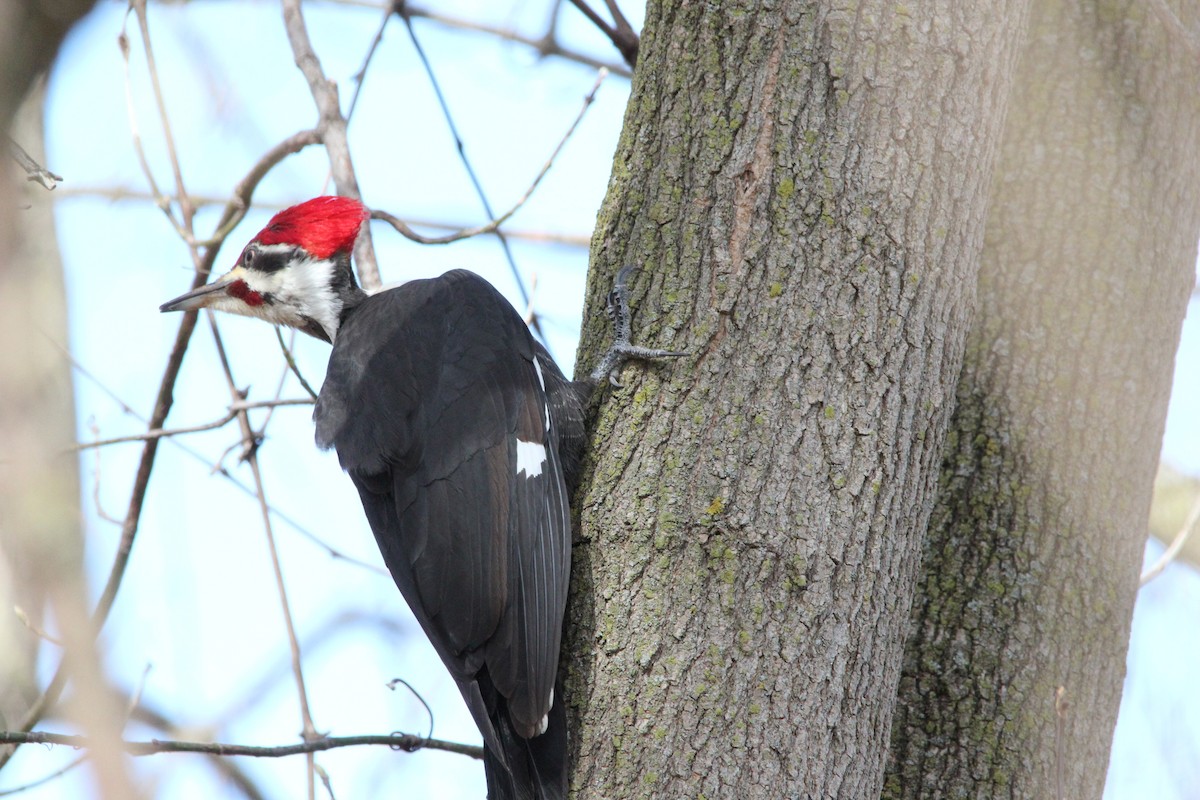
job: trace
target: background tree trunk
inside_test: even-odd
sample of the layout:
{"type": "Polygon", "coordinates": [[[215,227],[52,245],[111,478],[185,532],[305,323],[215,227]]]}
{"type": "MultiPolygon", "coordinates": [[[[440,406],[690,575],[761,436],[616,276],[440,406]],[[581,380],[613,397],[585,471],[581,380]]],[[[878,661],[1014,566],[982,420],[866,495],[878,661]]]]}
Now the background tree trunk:
{"type": "MultiPolygon", "coordinates": [[[[37,694],[27,671],[38,644],[35,632],[16,623],[11,603],[18,603],[36,624],[45,605],[51,610],[74,691],[65,714],[94,739],[89,761],[102,798],[137,798],[119,742],[124,719],[107,683],[95,647],[82,561],[77,460],[75,454],[74,400],[70,367],[59,347],[67,343],[67,307],[53,227],[51,204],[43,187],[27,183],[9,154],[8,135],[18,132],[26,149],[40,156],[44,86],[32,88],[49,66],[70,26],[92,6],[92,0],[45,3],[0,0],[0,113],[0,139],[5,167],[0,173],[0,343],[0,443],[0,580],[0,599],[7,601],[0,611],[0,644],[6,651],[0,661],[0,707],[5,728],[29,727],[33,722],[23,718],[37,694]]],[[[12,748],[0,748],[0,767],[11,757],[12,748]]]]}
{"type": "MultiPolygon", "coordinates": [[[[576,789],[581,797],[870,797],[879,791],[916,572],[972,305],[992,164],[1025,15],[1024,1],[968,8],[951,1],[910,6],[868,1],[849,9],[805,2],[693,4],[659,1],[650,5],[622,139],[593,244],[590,305],[596,310],[617,266],[630,262],[643,266],[633,292],[636,340],[691,353],[675,365],[633,371],[599,416],[593,477],[584,488],[568,636],[576,789]]],[[[608,339],[602,313],[587,314],[580,363],[589,365],[608,339]]]]}
{"type": "Polygon", "coordinates": [[[1194,271],[1200,204],[1194,53],[1141,2],[1035,2],[1030,34],[1017,74],[993,191],[980,279],[979,309],[970,337],[926,555],[913,637],[908,645],[889,776],[887,797],[1101,797],[1122,684],[1126,647],[1176,348],[1194,271]],[[1056,710],[1055,695],[1061,685],[1070,706],[1056,710]]]}
{"type": "MultiPolygon", "coordinates": [[[[15,728],[37,696],[36,665],[40,639],[13,611],[20,608],[35,629],[44,629],[43,610],[48,598],[47,565],[39,562],[46,552],[78,571],[82,558],[78,472],[74,458],[59,458],[52,484],[35,493],[45,510],[30,509],[22,500],[30,488],[25,479],[44,480],[46,475],[20,475],[41,458],[31,457],[28,448],[63,453],[74,442],[75,414],[70,367],[54,343],[66,344],[68,335],[66,298],[54,227],[52,202],[43,186],[25,181],[25,174],[8,155],[5,141],[4,185],[11,202],[21,205],[11,260],[15,264],[0,267],[0,283],[5,291],[0,306],[15,325],[7,330],[15,337],[0,353],[0,372],[7,387],[0,391],[0,407],[4,412],[4,452],[0,458],[10,463],[7,469],[0,468],[0,727],[15,728]],[[16,306],[37,305],[36,319],[31,319],[16,306]],[[37,325],[36,332],[14,330],[21,324],[37,325]],[[48,524],[29,524],[32,512],[48,524]],[[26,266],[17,274],[16,263],[26,266]]],[[[10,133],[39,164],[45,165],[42,124],[44,89],[34,89],[10,133]]]]}

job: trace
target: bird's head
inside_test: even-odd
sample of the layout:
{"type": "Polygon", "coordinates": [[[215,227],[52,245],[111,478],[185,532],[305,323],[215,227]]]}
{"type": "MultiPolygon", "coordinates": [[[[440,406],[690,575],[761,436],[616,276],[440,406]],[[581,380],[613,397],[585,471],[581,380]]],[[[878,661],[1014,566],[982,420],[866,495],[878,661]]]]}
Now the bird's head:
{"type": "Polygon", "coordinates": [[[161,305],[160,311],[185,311],[207,308],[263,319],[272,323],[292,327],[332,343],[344,312],[361,301],[365,295],[356,283],[350,263],[351,252],[363,223],[369,218],[369,212],[359,201],[347,198],[328,196],[315,198],[277,213],[245,247],[232,270],[208,284],[161,305]]]}

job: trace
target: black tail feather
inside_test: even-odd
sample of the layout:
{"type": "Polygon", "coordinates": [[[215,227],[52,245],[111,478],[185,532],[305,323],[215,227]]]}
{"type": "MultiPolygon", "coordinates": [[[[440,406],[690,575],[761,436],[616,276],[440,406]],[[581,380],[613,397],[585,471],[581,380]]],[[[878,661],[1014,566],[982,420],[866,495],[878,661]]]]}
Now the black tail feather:
{"type": "Polygon", "coordinates": [[[502,702],[490,716],[503,748],[503,754],[497,754],[485,745],[484,760],[489,800],[565,800],[567,793],[567,737],[565,707],[561,686],[556,686],[555,701],[549,713],[548,727],[545,733],[530,739],[521,738],[514,730],[502,702]]]}

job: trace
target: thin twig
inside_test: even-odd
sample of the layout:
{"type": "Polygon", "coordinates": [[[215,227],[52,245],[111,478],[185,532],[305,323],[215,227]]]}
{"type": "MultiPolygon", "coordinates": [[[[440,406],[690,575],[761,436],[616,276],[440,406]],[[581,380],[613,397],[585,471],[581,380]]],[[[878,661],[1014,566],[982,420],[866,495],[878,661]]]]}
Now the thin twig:
{"type": "Polygon", "coordinates": [[[387,6],[384,11],[380,25],[369,47],[361,68],[354,76],[355,86],[351,100],[345,116],[348,125],[356,108],[365,80],[368,68],[382,40],[387,25],[390,20],[393,10],[392,6],[387,6]]]}
{"type": "MultiPolygon", "coordinates": [[[[499,233],[499,228],[518,211],[523,207],[533,194],[551,168],[554,162],[574,133],[587,111],[594,101],[599,88],[608,75],[607,70],[601,68],[590,91],[585,95],[582,107],[526,191],[508,211],[483,226],[462,230],[444,236],[428,237],[418,234],[401,220],[385,211],[372,210],[372,218],[386,222],[408,239],[423,244],[446,244],[489,233],[499,233]]],[[[530,295],[521,283],[521,293],[526,306],[530,306],[530,295]]]]}
{"type": "MultiPolygon", "coordinates": [[[[407,15],[404,0],[395,0],[394,7],[404,23],[411,42],[428,78],[458,152],[460,160],[488,218],[497,218],[479,179],[466,154],[465,146],[431,63],[420,42],[410,16],[407,15]]],[[[525,305],[529,302],[528,294],[506,236],[496,227],[492,232],[500,243],[514,280],[525,305]]],[[[545,344],[545,339],[535,318],[533,328],[545,344]]]]}
{"type": "MultiPolygon", "coordinates": [[[[129,41],[123,26],[117,41],[122,55],[124,74],[124,88],[128,122],[132,143],[142,172],[153,196],[155,203],[164,214],[176,232],[186,243],[192,244],[188,231],[175,216],[170,200],[160,189],[148,161],[144,148],[133,97],[132,72],[129,41]]],[[[126,23],[133,9],[131,5],[126,15],[126,23]]]]}
{"type": "MultiPolygon", "coordinates": [[[[120,525],[122,521],[108,514],[102,501],[101,492],[102,458],[101,450],[96,449],[94,454],[92,495],[93,503],[97,515],[100,519],[115,525],[120,525]]],[[[99,429],[94,420],[89,420],[89,427],[94,439],[99,439],[99,429]]]]}
{"type": "Polygon", "coordinates": [[[314,764],[314,767],[330,799],[331,800],[336,800],[336,797],[333,791],[332,782],[328,773],[320,764],[314,764]]]}
{"type": "MultiPolygon", "coordinates": [[[[329,544],[285,512],[271,505],[272,514],[305,538],[325,551],[331,558],[342,560],[380,575],[389,576],[388,572],[383,568],[346,554],[329,544]]],[[[195,450],[172,438],[167,438],[170,443],[209,469],[211,473],[219,475],[248,496],[254,496],[253,490],[241,482],[227,470],[215,464],[195,450]]],[[[120,397],[78,362],[71,354],[60,347],[74,369],[91,381],[125,412],[144,424],[147,420],[136,412],[120,397]]],[[[310,404],[306,399],[264,401],[243,401],[236,405],[241,408],[250,409],[283,405],[293,405],[310,404]]],[[[119,525],[121,520],[111,520],[119,525]]],[[[98,496],[95,501],[99,507],[98,496]]],[[[110,518],[101,513],[106,520],[110,518]]]]}
{"type": "Polygon", "coordinates": [[[389,689],[394,691],[397,684],[405,686],[408,690],[421,704],[424,708],[429,719],[429,726],[428,733],[426,738],[432,738],[433,731],[435,726],[435,718],[432,709],[422,695],[407,680],[397,677],[392,679],[386,684],[389,689]]]}
{"type": "Polygon", "coordinates": [[[284,341],[281,330],[279,326],[274,326],[277,339],[283,353],[288,368],[294,375],[303,388],[315,402],[318,395],[304,377],[300,371],[295,361],[291,351],[284,341]]]}
{"type": "MultiPolygon", "coordinates": [[[[442,27],[482,34],[518,44],[533,49],[541,58],[554,57],[580,64],[593,69],[606,68],[613,74],[627,78],[631,77],[631,71],[625,63],[599,59],[581,51],[562,46],[553,36],[531,37],[513,28],[493,25],[464,17],[458,17],[420,6],[406,4],[406,12],[410,17],[425,19],[442,27]]],[[[328,0],[328,2],[360,8],[378,9],[387,11],[392,8],[392,2],[377,2],[373,0],[328,0]]]]}
{"type": "Polygon", "coordinates": [[[235,419],[240,412],[260,408],[274,408],[282,406],[312,405],[313,401],[307,398],[287,398],[267,401],[238,401],[229,405],[227,413],[221,418],[205,423],[177,428],[150,430],[140,433],[76,443],[72,450],[81,451],[123,443],[142,442],[155,439],[208,431],[219,429],[235,419]]]}
{"type": "MultiPolygon", "coordinates": [[[[425,749],[453,753],[478,759],[482,759],[482,747],[400,733],[334,737],[319,737],[305,742],[286,745],[262,746],[152,739],[147,741],[120,741],[120,748],[134,757],[163,753],[199,753],[222,756],[267,757],[274,758],[308,754],[346,747],[374,745],[388,746],[394,750],[409,752],[425,749]]],[[[89,737],[41,731],[0,731],[0,744],[34,744],[61,745],[77,748],[88,748],[91,744],[89,737]]]]}
{"type": "Polygon", "coordinates": [[[10,137],[6,136],[12,156],[27,174],[27,181],[36,182],[48,190],[53,191],[59,182],[64,181],[62,177],[50,171],[41,165],[34,159],[14,140],[10,137]]]}
{"type": "MultiPolygon", "coordinates": [[[[83,197],[116,201],[131,200],[155,202],[154,196],[148,192],[122,187],[74,187],[62,186],[55,192],[58,199],[83,197]]],[[[580,248],[587,248],[590,244],[590,235],[562,233],[547,231],[506,227],[505,234],[510,240],[519,240],[580,248]]],[[[404,217],[399,220],[410,230],[422,228],[455,232],[465,229],[467,225],[452,221],[404,217]]],[[[255,202],[252,207],[259,210],[275,212],[295,204],[305,198],[297,198],[293,201],[275,202],[255,202]]],[[[209,206],[226,204],[230,198],[192,195],[192,203],[199,209],[209,206]]],[[[240,209],[239,214],[220,233],[226,234],[239,223],[248,209],[240,209]]],[[[197,246],[206,247],[226,237],[215,237],[198,241],[197,246]]],[[[313,137],[310,144],[319,143],[319,137],[315,131],[306,131],[313,137]]]]}
{"type": "Polygon", "coordinates": [[[59,647],[65,647],[64,642],[58,638],[53,636],[36,624],[20,606],[14,606],[13,609],[14,614],[21,623],[36,636],[41,639],[49,642],[59,647]]]}
{"type": "Polygon", "coordinates": [[[531,277],[530,300],[522,316],[522,318],[526,325],[530,324],[536,315],[535,306],[535,301],[537,293],[538,283],[538,277],[536,272],[531,277]]]}
{"type": "Polygon", "coordinates": [[[183,225],[189,233],[193,233],[195,208],[192,206],[185,188],[180,160],[178,156],[154,55],[149,29],[146,0],[130,0],[130,6],[134,11],[138,20],[147,66],[147,71],[160,119],[164,142],[176,185],[176,201],[179,203],[183,225]]]}
{"type": "Polygon", "coordinates": [[[40,787],[57,779],[85,763],[90,756],[86,753],[72,760],[62,767],[48,774],[27,783],[5,789],[0,790],[0,797],[14,796],[40,787]]]}
{"type": "Polygon", "coordinates": [[[1139,586],[1144,586],[1162,573],[1165,569],[1177,556],[1200,522],[1200,495],[1198,495],[1189,512],[1182,526],[1158,560],[1141,575],[1139,586]]]}
{"type": "MultiPolygon", "coordinates": [[[[318,737],[311,713],[303,670],[300,648],[283,575],[261,473],[257,459],[257,444],[259,436],[251,427],[248,413],[244,410],[236,413],[243,437],[244,447],[243,459],[250,467],[256,495],[258,499],[274,577],[290,649],[293,674],[301,714],[303,739],[308,742],[318,737]]],[[[214,338],[218,356],[227,385],[235,403],[245,398],[236,385],[214,314],[210,311],[207,315],[214,338]]],[[[310,752],[306,757],[308,780],[308,800],[315,800],[315,760],[310,752]]]]}
{"type": "Polygon", "coordinates": [[[612,13],[616,22],[616,27],[609,24],[583,0],[569,0],[573,5],[609,39],[631,68],[635,67],[640,43],[638,37],[624,16],[615,6],[615,4],[606,0],[606,4],[612,13]]]}

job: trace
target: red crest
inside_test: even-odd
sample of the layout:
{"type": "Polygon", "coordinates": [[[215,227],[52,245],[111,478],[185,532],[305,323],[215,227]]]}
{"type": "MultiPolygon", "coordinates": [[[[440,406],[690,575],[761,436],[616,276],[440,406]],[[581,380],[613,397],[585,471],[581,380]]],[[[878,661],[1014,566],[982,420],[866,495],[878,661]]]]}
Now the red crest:
{"type": "Polygon", "coordinates": [[[369,211],[358,200],[334,196],[321,196],[304,202],[281,211],[274,216],[253,240],[264,245],[283,244],[298,245],[315,258],[326,259],[337,253],[351,250],[363,222],[369,218],[369,211]]]}

